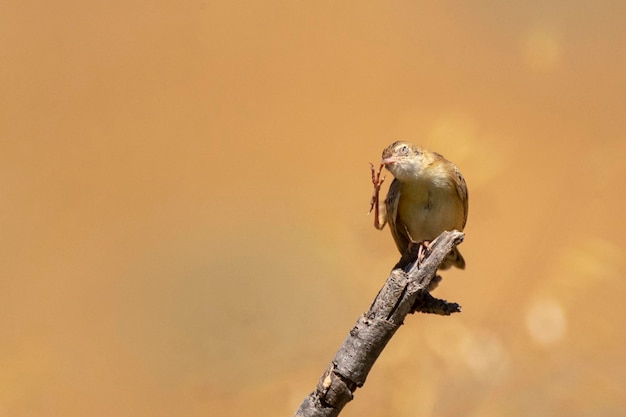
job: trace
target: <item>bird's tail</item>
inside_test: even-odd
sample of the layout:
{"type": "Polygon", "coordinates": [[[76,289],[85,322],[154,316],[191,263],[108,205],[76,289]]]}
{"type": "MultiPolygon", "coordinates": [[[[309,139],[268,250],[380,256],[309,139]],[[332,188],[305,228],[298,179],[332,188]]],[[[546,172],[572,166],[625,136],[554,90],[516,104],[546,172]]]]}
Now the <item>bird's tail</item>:
{"type": "Polygon", "coordinates": [[[455,247],[447,256],[445,260],[442,263],[439,268],[443,270],[448,269],[452,266],[454,266],[460,269],[465,269],[465,261],[459,250],[455,247]]]}

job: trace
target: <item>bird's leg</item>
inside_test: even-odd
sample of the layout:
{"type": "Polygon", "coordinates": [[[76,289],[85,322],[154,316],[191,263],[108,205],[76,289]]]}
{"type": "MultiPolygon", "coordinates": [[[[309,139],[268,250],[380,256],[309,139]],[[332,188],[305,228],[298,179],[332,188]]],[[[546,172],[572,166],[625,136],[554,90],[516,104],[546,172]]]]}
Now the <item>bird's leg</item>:
{"type": "Polygon", "coordinates": [[[380,188],[383,183],[385,179],[384,175],[381,180],[381,172],[385,164],[380,164],[378,171],[375,170],[374,165],[370,163],[372,182],[374,186],[374,191],[370,203],[370,209],[368,213],[369,214],[374,210],[375,215],[374,224],[375,228],[381,230],[384,226],[384,222],[380,222],[379,205],[379,194],[380,188]]]}
{"type": "Polygon", "coordinates": [[[411,241],[409,244],[409,251],[412,251],[415,246],[417,246],[417,255],[416,259],[418,266],[420,265],[427,254],[430,248],[431,241],[427,241],[417,242],[411,241]]]}
{"type": "Polygon", "coordinates": [[[424,241],[420,243],[420,249],[418,252],[418,262],[420,262],[421,263],[430,250],[430,246],[431,242],[429,241],[424,241]]]}
{"type": "MultiPolygon", "coordinates": [[[[411,240],[406,250],[403,254],[400,260],[394,267],[394,269],[400,268],[406,270],[413,262],[417,262],[417,268],[419,269],[421,262],[423,261],[430,250],[430,246],[432,242],[428,241],[416,242],[411,240]]],[[[442,277],[440,275],[436,275],[431,281],[425,291],[430,292],[437,288],[438,284],[442,281],[442,277]]]]}

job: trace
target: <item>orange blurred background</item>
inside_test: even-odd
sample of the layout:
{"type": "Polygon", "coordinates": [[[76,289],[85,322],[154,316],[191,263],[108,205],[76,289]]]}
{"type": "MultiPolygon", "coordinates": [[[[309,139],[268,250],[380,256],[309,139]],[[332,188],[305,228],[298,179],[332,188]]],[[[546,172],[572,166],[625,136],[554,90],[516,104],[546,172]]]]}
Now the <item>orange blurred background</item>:
{"type": "Polygon", "coordinates": [[[468,270],[447,272],[435,295],[463,304],[464,313],[450,317],[410,316],[377,362],[366,384],[342,416],[618,416],[626,411],[625,284],[626,77],[626,2],[484,2],[450,6],[421,2],[247,2],[183,1],[166,3],[132,0],[128,2],[11,2],[1,5],[0,186],[0,416],[290,416],[313,387],[357,317],[366,310],[398,256],[389,231],[377,232],[366,214],[371,193],[368,162],[378,162],[382,149],[394,140],[407,140],[444,154],[461,168],[469,185],[470,211],[463,252],[468,270]]]}

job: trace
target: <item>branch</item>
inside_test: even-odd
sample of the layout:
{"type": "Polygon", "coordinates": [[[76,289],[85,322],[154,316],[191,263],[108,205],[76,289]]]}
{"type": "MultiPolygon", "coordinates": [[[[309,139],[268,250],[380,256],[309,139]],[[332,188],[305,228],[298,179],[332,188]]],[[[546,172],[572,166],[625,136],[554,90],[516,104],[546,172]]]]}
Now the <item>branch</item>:
{"type": "Polygon", "coordinates": [[[351,330],[331,363],[320,379],[315,390],[302,403],[296,413],[295,417],[325,417],[338,416],[346,403],[352,400],[354,391],[363,385],[374,363],[386,345],[409,313],[420,312],[447,315],[460,311],[460,305],[431,297],[427,290],[432,283],[437,284],[441,278],[436,275],[439,266],[454,247],[463,241],[464,234],[457,231],[443,233],[431,243],[424,259],[419,263],[412,257],[403,256],[392,272],[374,300],[368,311],[361,316],[351,330]]]}

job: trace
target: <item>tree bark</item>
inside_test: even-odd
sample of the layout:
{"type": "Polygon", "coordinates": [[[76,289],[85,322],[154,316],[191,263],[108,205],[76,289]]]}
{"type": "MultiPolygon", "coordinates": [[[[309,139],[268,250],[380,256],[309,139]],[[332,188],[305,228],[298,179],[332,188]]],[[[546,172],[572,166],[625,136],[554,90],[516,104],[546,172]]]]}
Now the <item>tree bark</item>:
{"type": "Polygon", "coordinates": [[[438,283],[437,269],[451,250],[463,240],[464,234],[457,231],[443,233],[430,244],[424,258],[418,263],[415,254],[403,257],[392,271],[367,312],[360,317],[349,333],[330,364],[320,379],[314,391],[306,397],[295,414],[296,417],[323,417],[338,416],[342,409],[353,397],[355,390],[364,384],[367,376],[377,358],[409,313],[418,312],[446,315],[460,311],[460,305],[435,298],[427,291],[432,282],[438,283]]]}

